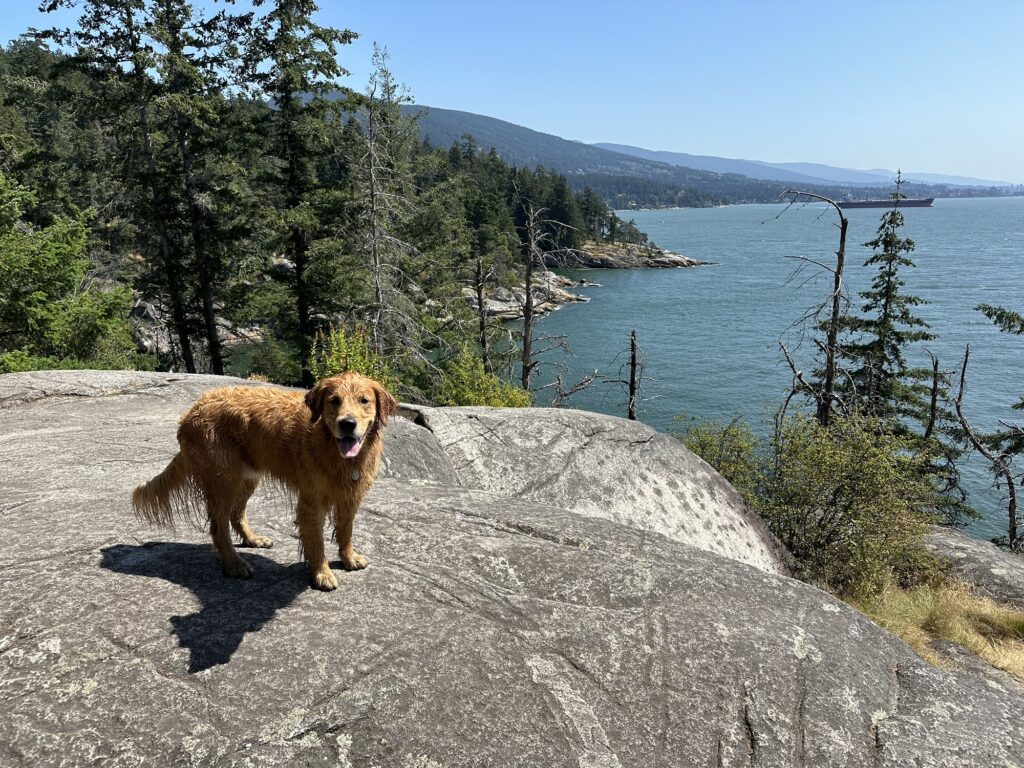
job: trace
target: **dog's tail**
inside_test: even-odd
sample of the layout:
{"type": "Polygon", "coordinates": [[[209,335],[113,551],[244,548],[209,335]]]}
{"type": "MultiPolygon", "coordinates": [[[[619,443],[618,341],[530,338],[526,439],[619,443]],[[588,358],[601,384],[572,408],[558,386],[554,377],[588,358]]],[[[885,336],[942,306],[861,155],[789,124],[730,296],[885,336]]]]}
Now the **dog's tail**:
{"type": "Polygon", "coordinates": [[[132,502],[136,515],[141,519],[151,524],[174,528],[175,511],[184,516],[195,515],[198,490],[189,470],[187,459],[182,453],[178,453],[164,470],[146,483],[135,488],[132,497],[132,502]]]}

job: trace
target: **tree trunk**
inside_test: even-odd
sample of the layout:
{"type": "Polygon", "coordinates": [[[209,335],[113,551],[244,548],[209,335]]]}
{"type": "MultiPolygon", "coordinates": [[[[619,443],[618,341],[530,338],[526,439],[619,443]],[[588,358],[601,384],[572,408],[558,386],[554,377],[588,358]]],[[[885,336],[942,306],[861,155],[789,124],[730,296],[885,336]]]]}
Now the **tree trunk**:
{"type": "Polygon", "coordinates": [[[534,309],[532,291],[533,261],[533,239],[532,224],[528,224],[529,230],[527,242],[524,247],[525,285],[525,296],[523,323],[522,368],[521,386],[525,391],[530,392],[530,382],[533,370],[536,364],[533,360],[532,346],[533,318],[534,309]]]}
{"type": "Polygon", "coordinates": [[[939,368],[939,359],[931,354],[932,366],[933,370],[929,413],[929,417],[923,437],[926,441],[932,436],[937,421],[938,409],[938,400],[941,380],[939,368]]]}
{"type": "Polygon", "coordinates": [[[840,236],[834,279],[831,312],[826,334],[826,356],[824,378],[821,394],[816,395],[817,405],[815,417],[821,426],[827,427],[830,421],[835,394],[835,384],[837,369],[836,361],[839,329],[841,317],[842,278],[845,261],[845,251],[848,222],[839,204],[832,199],[816,194],[789,189],[783,194],[801,195],[824,202],[836,209],[840,219],[840,236]]]}
{"type": "Polygon", "coordinates": [[[627,410],[627,417],[631,420],[636,420],[637,416],[636,409],[636,404],[638,384],[637,377],[637,349],[636,332],[633,328],[630,338],[630,367],[629,394],[627,410]]]}
{"type": "MultiPolygon", "coordinates": [[[[310,367],[310,357],[314,336],[314,330],[311,318],[311,301],[306,276],[308,257],[309,235],[300,224],[293,222],[290,226],[291,259],[295,267],[294,273],[302,384],[310,388],[315,382],[310,367]]],[[[302,151],[299,139],[295,132],[296,117],[295,110],[295,93],[287,92],[281,97],[280,110],[285,127],[284,148],[287,163],[289,208],[293,211],[299,208],[302,202],[303,191],[299,168],[302,151]]]]}
{"type": "Polygon", "coordinates": [[[180,112],[177,116],[178,130],[178,144],[182,162],[183,182],[189,209],[190,226],[198,271],[204,330],[209,352],[212,372],[217,375],[224,375],[222,349],[217,331],[213,291],[213,271],[203,229],[203,212],[195,189],[193,172],[194,160],[191,149],[191,126],[188,118],[180,112]]]}
{"type": "Polygon", "coordinates": [[[487,374],[494,374],[489,355],[486,320],[487,316],[485,304],[485,277],[482,256],[477,256],[476,263],[475,286],[476,290],[479,326],[479,346],[484,369],[487,374]]]}
{"type": "Polygon", "coordinates": [[[976,433],[964,414],[962,405],[966,386],[966,378],[970,349],[968,345],[965,351],[962,365],[959,392],[954,404],[957,417],[967,437],[975,449],[990,462],[993,471],[997,478],[1002,478],[1007,487],[1008,499],[1008,539],[1012,551],[1020,551],[1024,542],[1018,538],[1017,498],[1015,480],[1009,461],[1005,455],[998,455],[988,448],[976,433]]]}
{"type": "Polygon", "coordinates": [[[825,375],[822,395],[818,405],[816,417],[820,425],[826,428],[829,424],[834,396],[837,364],[836,358],[841,312],[842,277],[845,260],[845,248],[848,222],[838,205],[834,204],[840,215],[840,240],[835,271],[831,313],[827,334],[825,375]]]}

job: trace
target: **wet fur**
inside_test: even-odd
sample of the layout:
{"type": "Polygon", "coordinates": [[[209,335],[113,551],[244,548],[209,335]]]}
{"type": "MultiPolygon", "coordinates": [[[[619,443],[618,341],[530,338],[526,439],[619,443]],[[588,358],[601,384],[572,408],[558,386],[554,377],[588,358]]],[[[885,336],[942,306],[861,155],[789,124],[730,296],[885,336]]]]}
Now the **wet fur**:
{"type": "Polygon", "coordinates": [[[246,547],[271,547],[273,541],[252,531],[246,513],[246,504],[263,476],[291,490],[297,497],[295,518],[305,559],[310,563],[312,586],[328,591],[339,586],[325,556],[323,530],[330,513],[343,569],[362,569],[368,562],[352,546],[352,528],[356,511],[371,486],[380,464],[383,444],[381,429],[398,409],[394,398],[376,381],[352,372],[322,380],[306,393],[263,387],[230,387],[210,391],[201,396],[182,418],[178,430],[179,452],[159,475],[134,490],[133,503],[136,514],[147,522],[172,528],[176,517],[206,518],[213,543],[226,576],[249,577],[253,573],[232,545],[232,528],[246,547]],[[342,416],[354,418],[364,437],[358,456],[346,458],[339,452],[337,426],[342,416]]]}

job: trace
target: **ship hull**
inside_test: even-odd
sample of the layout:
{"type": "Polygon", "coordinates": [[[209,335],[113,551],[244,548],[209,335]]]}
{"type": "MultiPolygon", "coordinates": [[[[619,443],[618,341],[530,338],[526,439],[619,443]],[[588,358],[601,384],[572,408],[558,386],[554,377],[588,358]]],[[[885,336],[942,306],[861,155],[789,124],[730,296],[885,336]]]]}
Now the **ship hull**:
{"type": "MultiPolygon", "coordinates": [[[[894,207],[896,201],[890,199],[886,200],[875,200],[847,201],[839,202],[839,206],[844,209],[859,208],[885,208],[894,207]]],[[[912,207],[931,207],[935,198],[905,198],[899,200],[897,207],[901,208],[912,207]]]]}

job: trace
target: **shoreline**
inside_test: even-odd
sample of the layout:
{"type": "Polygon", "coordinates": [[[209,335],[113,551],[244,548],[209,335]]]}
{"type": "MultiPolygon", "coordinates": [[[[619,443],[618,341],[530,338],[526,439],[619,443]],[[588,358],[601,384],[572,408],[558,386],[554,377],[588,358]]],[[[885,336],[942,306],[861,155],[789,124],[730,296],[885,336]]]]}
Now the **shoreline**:
{"type": "Polygon", "coordinates": [[[657,246],[628,243],[600,243],[591,241],[563,256],[545,258],[545,264],[548,268],[561,269],[632,269],[685,268],[710,265],[712,263],[698,260],[657,246]]]}

